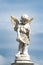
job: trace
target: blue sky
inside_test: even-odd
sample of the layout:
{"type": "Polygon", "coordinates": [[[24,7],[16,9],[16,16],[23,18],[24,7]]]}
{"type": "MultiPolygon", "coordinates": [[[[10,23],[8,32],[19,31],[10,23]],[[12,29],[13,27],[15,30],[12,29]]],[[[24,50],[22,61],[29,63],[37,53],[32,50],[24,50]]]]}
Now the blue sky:
{"type": "Polygon", "coordinates": [[[31,24],[32,25],[30,25],[32,30],[31,33],[30,39],[31,39],[29,47],[29,53],[31,57],[31,59],[35,64],[36,65],[43,65],[43,0],[0,0],[0,65],[10,65],[11,62],[14,62],[15,56],[15,55],[17,52],[18,47],[18,43],[16,41],[17,34],[16,33],[13,29],[10,18],[11,15],[16,16],[19,20],[22,14],[28,14],[29,16],[34,18],[34,19],[31,24]]]}

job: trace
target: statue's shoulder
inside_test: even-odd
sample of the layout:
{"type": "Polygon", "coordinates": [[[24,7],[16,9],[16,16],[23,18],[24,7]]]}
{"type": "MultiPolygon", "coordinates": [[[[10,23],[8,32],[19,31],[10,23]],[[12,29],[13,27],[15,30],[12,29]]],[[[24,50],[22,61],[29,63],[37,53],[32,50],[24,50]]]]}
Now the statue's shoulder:
{"type": "Polygon", "coordinates": [[[23,26],[26,28],[30,28],[30,24],[28,23],[23,26]]]}

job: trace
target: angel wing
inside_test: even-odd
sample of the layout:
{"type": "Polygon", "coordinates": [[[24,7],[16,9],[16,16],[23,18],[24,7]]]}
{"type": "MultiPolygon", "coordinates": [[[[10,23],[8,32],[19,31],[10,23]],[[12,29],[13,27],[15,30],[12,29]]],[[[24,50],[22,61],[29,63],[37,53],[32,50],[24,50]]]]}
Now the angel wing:
{"type": "Polygon", "coordinates": [[[13,16],[11,16],[11,19],[12,25],[15,31],[17,31],[19,22],[17,18],[13,16]]]}

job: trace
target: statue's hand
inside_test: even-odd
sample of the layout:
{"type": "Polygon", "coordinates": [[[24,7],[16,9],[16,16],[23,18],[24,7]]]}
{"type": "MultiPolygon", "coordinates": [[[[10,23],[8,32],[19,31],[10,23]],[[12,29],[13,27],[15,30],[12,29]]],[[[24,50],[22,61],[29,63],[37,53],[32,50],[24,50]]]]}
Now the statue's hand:
{"type": "Polygon", "coordinates": [[[21,27],[21,32],[22,32],[26,33],[26,29],[23,27],[21,27]]]}

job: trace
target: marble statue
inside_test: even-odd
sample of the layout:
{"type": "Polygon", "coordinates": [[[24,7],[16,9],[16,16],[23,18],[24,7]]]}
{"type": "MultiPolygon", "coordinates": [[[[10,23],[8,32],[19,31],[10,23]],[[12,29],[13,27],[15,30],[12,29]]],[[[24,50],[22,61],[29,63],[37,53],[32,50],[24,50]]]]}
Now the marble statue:
{"type": "Polygon", "coordinates": [[[30,40],[30,35],[31,31],[30,24],[32,22],[33,18],[30,18],[28,15],[24,14],[23,16],[22,14],[20,21],[15,17],[13,16],[11,16],[11,21],[14,29],[17,33],[17,37],[16,41],[20,42],[19,43],[18,54],[17,52],[16,57],[22,56],[23,55],[28,57],[28,47],[30,40]]]}

